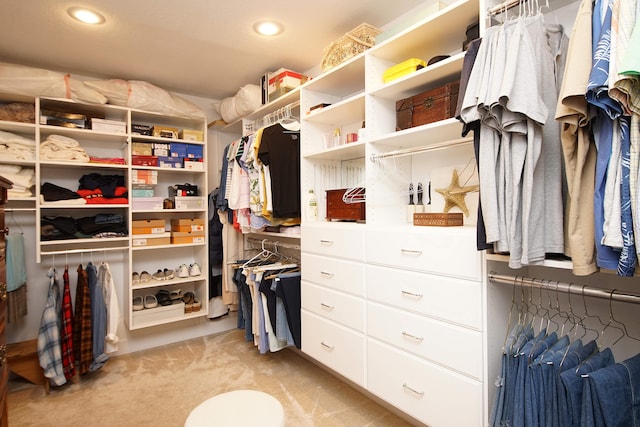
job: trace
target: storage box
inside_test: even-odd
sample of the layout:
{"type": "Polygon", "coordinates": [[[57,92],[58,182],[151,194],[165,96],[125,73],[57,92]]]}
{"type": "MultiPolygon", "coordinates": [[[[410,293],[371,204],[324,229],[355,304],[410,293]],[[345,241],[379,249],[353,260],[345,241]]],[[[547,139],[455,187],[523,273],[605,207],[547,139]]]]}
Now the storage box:
{"type": "Polygon", "coordinates": [[[186,157],[190,159],[202,159],[203,157],[203,145],[197,144],[186,144],[186,157]]]}
{"type": "Polygon", "coordinates": [[[79,128],[84,129],[89,127],[88,119],[86,115],[77,113],[64,112],[45,110],[41,110],[40,115],[40,124],[58,126],[72,128],[79,128]]]}
{"type": "Polygon", "coordinates": [[[396,102],[396,130],[401,130],[447,119],[453,117],[456,107],[459,88],[459,80],[440,87],[426,91],[412,97],[400,100],[396,102]]]}
{"type": "Polygon", "coordinates": [[[131,128],[131,133],[133,134],[151,136],[152,134],[153,127],[149,125],[132,123],[131,128]]]}
{"type": "Polygon", "coordinates": [[[141,184],[146,185],[153,185],[157,184],[157,177],[158,171],[153,170],[142,170],[132,169],[132,184],[137,185],[141,184]]]}
{"type": "Polygon", "coordinates": [[[282,68],[269,75],[268,92],[268,97],[269,103],[288,92],[298,87],[309,79],[307,78],[309,77],[293,71],[282,68]]]}
{"type": "Polygon", "coordinates": [[[162,234],[166,233],[165,226],[165,221],[161,219],[150,219],[146,220],[136,220],[132,221],[132,234],[137,235],[162,234]]]}
{"type": "MultiPolygon", "coordinates": [[[[365,202],[353,203],[345,203],[343,200],[343,196],[348,189],[338,189],[336,190],[326,190],[327,210],[326,208],[327,214],[326,219],[330,221],[332,220],[353,221],[365,221],[365,212],[366,204],[365,202]]],[[[364,189],[362,189],[362,193],[364,193],[364,189]]]]}
{"type": "Polygon", "coordinates": [[[184,302],[174,302],[172,305],[163,306],[159,305],[154,308],[133,311],[132,316],[133,326],[136,327],[144,325],[173,320],[178,319],[183,317],[185,313],[185,306],[184,302]]]}
{"type": "Polygon", "coordinates": [[[132,151],[132,155],[147,156],[152,156],[153,154],[153,145],[152,143],[142,142],[132,142],[131,147],[132,151]]]}
{"type": "Polygon", "coordinates": [[[132,197],[131,200],[132,205],[132,209],[137,210],[163,210],[163,197],[132,197]]]}
{"type": "Polygon", "coordinates": [[[137,166],[153,166],[157,167],[158,165],[158,157],[156,156],[138,155],[132,155],[132,160],[131,158],[132,165],[137,166]]]}
{"type": "Polygon", "coordinates": [[[170,143],[166,143],[154,142],[152,145],[152,154],[156,156],[160,156],[169,157],[170,155],[170,143]]]}
{"type": "Polygon", "coordinates": [[[152,136],[157,137],[165,138],[178,139],[179,129],[174,127],[155,125],[152,131],[152,136]]]}
{"type": "Polygon", "coordinates": [[[183,158],[169,157],[162,156],[158,157],[158,165],[159,167],[168,168],[182,168],[183,166],[182,162],[183,158]]]}
{"type": "Polygon", "coordinates": [[[198,196],[198,186],[193,184],[186,183],[184,184],[176,184],[168,187],[168,194],[170,198],[179,197],[194,196],[198,196]]]}
{"type": "Polygon", "coordinates": [[[204,141],[203,133],[202,131],[187,129],[182,129],[179,133],[179,138],[184,140],[191,141],[200,141],[200,142],[204,141]]]}
{"type": "Polygon", "coordinates": [[[174,199],[175,209],[183,209],[198,210],[205,209],[206,205],[205,197],[180,197],[176,196],[174,199]]]}
{"type": "Polygon", "coordinates": [[[154,197],[155,195],[154,187],[150,186],[137,186],[132,188],[131,193],[131,197],[154,197]]]}
{"type": "Polygon", "coordinates": [[[170,244],[171,234],[166,232],[162,234],[155,234],[137,235],[134,237],[132,237],[132,246],[135,247],[151,246],[166,245],[170,244]]]}
{"type": "Polygon", "coordinates": [[[463,226],[463,213],[447,212],[449,213],[414,213],[413,221],[413,225],[420,226],[463,226]]]}
{"type": "Polygon", "coordinates": [[[121,134],[126,134],[126,122],[96,118],[91,118],[91,129],[95,131],[112,133],[121,134]]]}
{"type": "Polygon", "coordinates": [[[383,74],[383,82],[386,83],[416,71],[425,67],[426,67],[427,63],[423,60],[415,58],[412,58],[387,69],[383,74]]]}
{"type": "Polygon", "coordinates": [[[185,157],[183,164],[184,169],[187,170],[192,170],[203,171],[204,169],[204,164],[203,159],[186,159],[185,157]]]}
{"type": "Polygon", "coordinates": [[[185,143],[172,143],[174,142],[170,143],[170,157],[184,158],[187,157],[187,144],[185,143]]]}
{"type": "Polygon", "coordinates": [[[171,225],[171,231],[180,232],[204,232],[204,219],[200,218],[182,218],[180,219],[172,219],[170,223],[171,225]]]}
{"type": "Polygon", "coordinates": [[[183,232],[171,231],[171,244],[184,244],[201,243],[205,243],[206,235],[205,237],[204,231],[195,231],[183,232]]]}

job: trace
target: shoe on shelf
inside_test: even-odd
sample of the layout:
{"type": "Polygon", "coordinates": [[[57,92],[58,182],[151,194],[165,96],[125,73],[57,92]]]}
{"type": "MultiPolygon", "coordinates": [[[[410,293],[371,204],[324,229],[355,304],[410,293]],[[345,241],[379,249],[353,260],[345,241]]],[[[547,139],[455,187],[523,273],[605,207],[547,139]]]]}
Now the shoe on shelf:
{"type": "Polygon", "coordinates": [[[132,275],[132,284],[135,285],[140,283],[140,276],[137,272],[133,272],[132,275]]]}
{"type": "Polygon", "coordinates": [[[144,308],[148,309],[157,307],[158,303],[157,297],[151,294],[149,294],[144,296],[144,308]]]}
{"type": "Polygon", "coordinates": [[[200,266],[196,263],[194,263],[189,266],[189,275],[192,276],[197,276],[201,275],[201,271],[200,266]]]}
{"type": "Polygon", "coordinates": [[[153,273],[152,277],[154,280],[163,281],[165,280],[165,274],[162,270],[158,269],[156,273],[153,273]]]}
{"type": "Polygon", "coordinates": [[[152,277],[147,271],[142,271],[142,273],[140,273],[139,282],[140,283],[145,283],[150,281],[152,277]]]}
{"type": "Polygon", "coordinates": [[[195,294],[193,292],[189,291],[185,293],[184,294],[182,299],[185,304],[185,313],[191,313],[193,309],[193,303],[195,298],[195,294]]]}
{"type": "Polygon", "coordinates": [[[156,298],[158,303],[162,306],[172,305],[173,302],[171,298],[170,293],[168,290],[160,290],[156,293],[155,298],[156,298]]]}
{"type": "Polygon", "coordinates": [[[165,278],[165,280],[170,280],[174,278],[174,270],[172,270],[165,268],[163,271],[165,278]]]}
{"type": "Polygon", "coordinates": [[[189,277],[189,269],[186,264],[181,264],[177,269],[176,274],[178,278],[185,278],[189,277]]]}
{"type": "Polygon", "coordinates": [[[196,296],[194,299],[192,310],[192,312],[196,312],[200,311],[202,305],[200,301],[196,296]]]}
{"type": "Polygon", "coordinates": [[[180,289],[175,289],[177,290],[171,290],[170,293],[170,298],[172,301],[181,300],[182,300],[183,297],[182,292],[180,289]]]}
{"type": "Polygon", "coordinates": [[[139,311],[144,309],[144,301],[142,296],[137,296],[133,298],[132,307],[133,311],[139,311]]]}

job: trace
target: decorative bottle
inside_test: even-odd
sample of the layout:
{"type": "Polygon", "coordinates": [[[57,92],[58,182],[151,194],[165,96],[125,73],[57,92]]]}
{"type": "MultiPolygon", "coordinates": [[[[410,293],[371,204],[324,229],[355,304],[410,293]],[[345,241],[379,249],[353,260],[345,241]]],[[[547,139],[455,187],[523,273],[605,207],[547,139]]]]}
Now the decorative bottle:
{"type": "Polygon", "coordinates": [[[306,219],[309,221],[318,221],[318,212],[317,199],[313,189],[308,190],[306,208],[306,219]]]}

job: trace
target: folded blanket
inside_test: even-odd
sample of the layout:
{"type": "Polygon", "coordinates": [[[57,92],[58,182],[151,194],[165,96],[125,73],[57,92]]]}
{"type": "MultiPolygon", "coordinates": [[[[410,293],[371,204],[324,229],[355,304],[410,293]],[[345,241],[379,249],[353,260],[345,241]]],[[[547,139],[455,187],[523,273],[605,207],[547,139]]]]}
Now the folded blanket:
{"type": "Polygon", "coordinates": [[[79,143],[74,139],[59,135],[50,135],[40,146],[40,160],[57,160],[83,162],[88,163],[90,158],[85,149],[81,147],[79,143]]]}

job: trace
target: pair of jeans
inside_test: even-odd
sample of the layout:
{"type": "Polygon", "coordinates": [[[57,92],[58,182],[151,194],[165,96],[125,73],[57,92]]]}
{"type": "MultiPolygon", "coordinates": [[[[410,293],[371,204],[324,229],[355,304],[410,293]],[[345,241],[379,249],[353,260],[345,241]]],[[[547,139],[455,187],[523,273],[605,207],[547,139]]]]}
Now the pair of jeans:
{"type": "Polygon", "coordinates": [[[527,358],[527,368],[525,384],[525,395],[526,395],[524,407],[524,426],[534,426],[538,425],[538,420],[541,404],[539,389],[541,388],[540,369],[536,369],[534,362],[538,357],[554,345],[559,340],[555,331],[536,342],[527,358]]]}
{"type": "Polygon", "coordinates": [[[597,352],[583,362],[575,369],[568,369],[561,373],[560,378],[565,390],[570,414],[569,425],[577,427],[581,425],[581,421],[583,393],[584,387],[586,380],[584,376],[596,370],[614,364],[613,352],[609,348],[605,348],[602,352],[597,352]]]}
{"type": "Polygon", "coordinates": [[[595,371],[589,374],[587,381],[590,393],[584,395],[583,407],[592,407],[593,424],[588,422],[592,421],[587,417],[584,425],[629,426],[640,426],[640,354],[631,358],[624,361],[595,371]],[[591,398],[590,402],[585,399],[591,398]]]}

